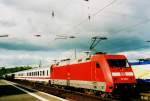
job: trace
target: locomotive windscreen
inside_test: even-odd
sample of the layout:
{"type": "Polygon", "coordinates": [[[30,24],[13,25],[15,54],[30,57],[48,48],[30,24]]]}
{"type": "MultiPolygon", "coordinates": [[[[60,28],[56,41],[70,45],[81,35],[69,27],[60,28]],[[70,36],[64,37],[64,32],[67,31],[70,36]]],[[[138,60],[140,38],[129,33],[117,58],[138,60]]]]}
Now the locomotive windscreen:
{"type": "Polygon", "coordinates": [[[107,60],[110,67],[115,67],[113,68],[118,67],[118,68],[121,67],[129,67],[128,61],[125,59],[109,59],[107,60]]]}

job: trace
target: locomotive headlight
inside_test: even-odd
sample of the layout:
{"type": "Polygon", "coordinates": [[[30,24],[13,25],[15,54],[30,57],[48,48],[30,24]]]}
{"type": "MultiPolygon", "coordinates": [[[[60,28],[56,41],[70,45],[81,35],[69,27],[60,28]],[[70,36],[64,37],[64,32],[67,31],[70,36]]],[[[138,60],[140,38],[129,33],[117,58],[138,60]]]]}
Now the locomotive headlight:
{"type": "Polygon", "coordinates": [[[112,76],[121,76],[120,73],[121,72],[112,72],[112,76]]]}
{"type": "Polygon", "coordinates": [[[133,72],[125,72],[126,76],[133,76],[134,75],[133,72]]]}

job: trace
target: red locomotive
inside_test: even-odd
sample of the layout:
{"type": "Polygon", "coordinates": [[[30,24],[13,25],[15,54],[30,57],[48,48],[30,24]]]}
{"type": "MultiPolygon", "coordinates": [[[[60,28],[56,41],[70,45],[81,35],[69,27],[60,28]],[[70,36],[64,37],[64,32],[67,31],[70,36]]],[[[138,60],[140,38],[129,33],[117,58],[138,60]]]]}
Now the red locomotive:
{"type": "Polygon", "coordinates": [[[123,55],[114,55],[100,54],[96,54],[92,56],[89,57],[91,58],[86,58],[84,61],[80,60],[76,63],[61,65],[56,64],[51,66],[51,78],[50,80],[51,84],[67,86],[71,86],[71,87],[88,89],[110,93],[114,91],[115,89],[120,87],[122,88],[127,86],[132,87],[136,84],[136,80],[133,72],[131,67],[128,63],[127,58],[123,55]]]}
{"type": "Polygon", "coordinates": [[[80,59],[77,61],[73,63],[69,63],[69,60],[70,59],[62,60],[59,64],[57,63],[50,66],[52,67],[42,68],[35,68],[28,70],[18,72],[14,73],[14,75],[15,79],[28,80],[36,82],[45,82],[49,83],[53,85],[66,86],[72,88],[78,88],[94,92],[97,92],[103,95],[107,95],[111,93],[118,92],[118,88],[122,93],[124,89],[125,90],[127,91],[127,89],[133,88],[136,83],[136,80],[133,72],[131,67],[128,62],[126,57],[123,55],[115,55],[101,54],[99,53],[88,57],[84,59],[80,59]],[[64,62],[68,62],[68,63],[62,64],[64,62]]]}

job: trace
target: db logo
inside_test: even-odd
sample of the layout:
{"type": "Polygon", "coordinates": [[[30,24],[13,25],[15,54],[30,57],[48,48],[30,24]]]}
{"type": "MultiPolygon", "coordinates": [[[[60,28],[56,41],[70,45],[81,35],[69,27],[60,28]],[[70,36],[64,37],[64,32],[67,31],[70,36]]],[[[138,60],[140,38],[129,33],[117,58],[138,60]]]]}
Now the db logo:
{"type": "Polygon", "coordinates": [[[125,73],[126,72],[120,72],[121,76],[126,76],[125,73]]]}

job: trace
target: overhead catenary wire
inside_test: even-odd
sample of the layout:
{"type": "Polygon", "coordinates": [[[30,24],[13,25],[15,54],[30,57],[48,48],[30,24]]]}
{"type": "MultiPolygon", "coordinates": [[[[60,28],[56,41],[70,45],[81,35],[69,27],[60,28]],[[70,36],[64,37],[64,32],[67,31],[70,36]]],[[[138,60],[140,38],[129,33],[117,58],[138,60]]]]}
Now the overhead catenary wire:
{"type": "MultiPolygon", "coordinates": [[[[73,29],[80,26],[81,25],[93,17],[97,15],[113,4],[118,0],[114,0],[110,2],[110,3],[106,5],[102,8],[97,11],[91,15],[87,16],[89,17],[80,22],[69,30],[66,32],[68,32],[73,29]]],[[[145,23],[148,23],[150,20],[149,18],[148,18],[144,20],[135,24],[131,25],[128,26],[120,29],[120,30],[114,32],[117,33],[124,31],[127,31],[125,30],[130,29],[136,27],[145,23]]],[[[55,15],[53,9],[51,13],[53,18],[55,15]]],[[[32,23],[29,18],[29,23],[33,26],[31,27],[35,27],[32,25],[32,23]]],[[[39,35],[35,35],[33,36],[40,37],[40,35],[39,35]]],[[[137,16],[131,16],[132,17],[136,17],[139,18],[137,16]]],[[[124,15],[126,14],[122,14],[122,16],[124,15]]],[[[130,17],[130,15],[128,16],[130,17]]],[[[143,17],[142,19],[144,19],[143,17]]]]}
{"type": "Polygon", "coordinates": [[[106,5],[102,8],[97,11],[92,15],[89,15],[88,18],[85,19],[80,22],[72,27],[72,28],[65,32],[66,33],[70,32],[71,30],[78,27],[83,24],[87,21],[93,17],[95,17],[95,16],[103,11],[110,6],[114,4],[117,0],[114,0],[112,1],[108,4],[106,5]]]}
{"type": "Polygon", "coordinates": [[[115,32],[115,33],[119,33],[123,31],[126,31],[127,29],[131,29],[138,26],[143,24],[148,23],[150,22],[150,19],[147,19],[143,21],[137,23],[123,28],[115,32]]]}
{"type": "Polygon", "coordinates": [[[104,10],[108,7],[115,3],[117,0],[114,0],[102,8],[100,9],[91,16],[95,16],[104,10]]]}
{"type": "MultiPolygon", "coordinates": [[[[108,4],[104,6],[104,7],[100,9],[96,12],[91,15],[88,15],[88,18],[85,19],[80,22],[76,25],[71,28],[71,29],[66,32],[67,33],[71,31],[71,30],[76,28],[83,24],[87,21],[94,17],[103,11],[107,8],[112,5],[116,2],[118,1],[116,0],[111,1],[109,4],[108,4]]],[[[150,19],[148,18],[144,20],[135,24],[125,27],[115,32],[116,33],[118,33],[126,30],[129,29],[136,27],[145,23],[146,23],[150,22],[150,19]]],[[[136,16],[131,16],[129,17],[133,17],[140,18],[136,16]]]]}

